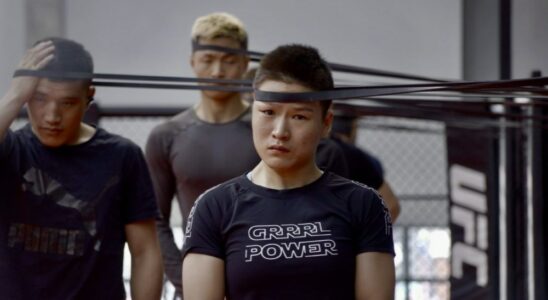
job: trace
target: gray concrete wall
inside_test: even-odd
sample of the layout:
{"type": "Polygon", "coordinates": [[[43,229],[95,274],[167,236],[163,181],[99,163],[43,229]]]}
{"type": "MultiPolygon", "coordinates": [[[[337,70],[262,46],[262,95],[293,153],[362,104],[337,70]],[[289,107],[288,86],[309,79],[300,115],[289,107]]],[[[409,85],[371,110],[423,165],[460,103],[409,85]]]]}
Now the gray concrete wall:
{"type": "Polygon", "coordinates": [[[500,4],[500,0],[463,0],[463,41],[462,45],[463,49],[463,62],[462,66],[463,72],[463,79],[468,80],[495,80],[500,78],[500,4]]]}
{"type": "Polygon", "coordinates": [[[26,0],[25,13],[26,11],[26,45],[31,46],[38,40],[53,36],[61,37],[65,36],[65,0],[26,0]]]}
{"type": "MultiPolygon", "coordinates": [[[[195,17],[215,11],[226,11],[237,15],[247,26],[250,33],[250,49],[260,51],[267,51],[282,43],[306,43],[318,47],[328,60],[374,68],[449,78],[461,78],[461,1],[450,0],[382,1],[281,0],[275,1],[195,1],[167,0],[159,1],[137,0],[96,0],[92,1],[72,0],[67,2],[67,35],[84,43],[95,55],[97,72],[165,75],[178,76],[194,76],[188,64],[190,53],[190,30],[195,17]]],[[[197,93],[193,92],[100,88],[98,95],[104,105],[119,103],[134,104],[157,103],[163,105],[188,105],[196,102],[197,93]]]]}
{"type": "Polygon", "coordinates": [[[25,35],[26,25],[25,18],[24,1],[0,0],[0,94],[3,94],[7,88],[14,70],[23,54],[25,47],[25,35]]]}
{"type": "Polygon", "coordinates": [[[531,71],[536,69],[541,70],[544,76],[548,76],[548,1],[544,0],[514,0],[512,19],[513,17],[512,30],[513,39],[512,48],[512,56],[513,78],[526,77],[530,76],[531,71]]]}
{"type": "MultiPolygon", "coordinates": [[[[260,51],[267,51],[282,43],[306,43],[318,47],[327,59],[337,62],[388,70],[445,78],[460,78],[462,61],[461,38],[461,2],[456,0],[376,1],[370,0],[342,1],[312,0],[292,1],[288,0],[268,1],[239,0],[235,1],[127,0],[96,0],[92,1],[76,0],[66,1],[62,10],[58,6],[63,0],[31,1],[0,0],[0,91],[4,91],[11,75],[26,46],[35,36],[64,35],[82,42],[95,56],[96,72],[164,75],[177,76],[194,76],[189,66],[190,46],[189,36],[191,26],[196,17],[215,11],[228,11],[240,17],[247,26],[250,33],[250,49],[260,51]],[[34,3],[36,9],[26,10],[25,2],[34,3]],[[55,14],[64,19],[51,17],[51,8],[56,6],[55,14]],[[41,20],[50,20],[44,26],[35,25],[41,20]]],[[[152,104],[180,106],[196,103],[197,92],[104,88],[100,88],[97,97],[103,105],[126,104],[139,105],[152,104]]],[[[367,80],[378,82],[380,78],[370,78],[367,80]]]]}

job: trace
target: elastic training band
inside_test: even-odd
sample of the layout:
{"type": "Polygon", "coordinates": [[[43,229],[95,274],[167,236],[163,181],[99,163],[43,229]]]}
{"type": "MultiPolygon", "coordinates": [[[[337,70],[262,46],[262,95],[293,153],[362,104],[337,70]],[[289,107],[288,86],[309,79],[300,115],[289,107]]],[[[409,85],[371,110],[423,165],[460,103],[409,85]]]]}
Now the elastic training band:
{"type": "Polygon", "coordinates": [[[241,86],[234,86],[212,85],[189,85],[173,84],[151,83],[124,82],[95,81],[92,81],[92,85],[97,86],[111,87],[132,88],[164,89],[181,90],[207,90],[218,91],[233,92],[242,93],[253,92],[253,89],[251,87],[241,86]]]}
{"type": "MultiPolygon", "coordinates": [[[[255,99],[259,101],[282,102],[307,101],[320,101],[340,99],[347,99],[412,93],[434,91],[451,91],[460,92],[489,90],[494,92],[498,89],[506,89],[518,88],[526,86],[537,86],[548,85],[548,77],[541,77],[537,78],[518,79],[512,80],[465,82],[452,82],[425,84],[403,85],[370,86],[337,88],[329,90],[311,92],[293,93],[271,92],[255,90],[255,99]]],[[[501,96],[496,94],[492,96],[501,96]]]]}
{"type": "Polygon", "coordinates": [[[19,69],[14,72],[13,77],[31,76],[32,77],[43,77],[55,79],[66,79],[71,80],[86,79],[93,79],[93,73],[73,72],[61,72],[45,71],[37,70],[19,69]]]}
{"type": "MultiPolygon", "coordinates": [[[[373,76],[393,78],[411,80],[431,82],[447,82],[450,80],[443,79],[439,79],[402,73],[398,72],[394,72],[362,67],[328,62],[328,64],[332,71],[353,74],[373,76]]],[[[249,56],[251,60],[256,62],[260,61],[262,57],[266,55],[264,52],[251,51],[239,48],[232,48],[214,45],[201,44],[194,40],[192,40],[192,51],[209,50],[217,51],[236,54],[243,54],[249,56]]]]}
{"type": "Polygon", "coordinates": [[[204,78],[182,77],[159,76],[141,75],[115,74],[97,73],[93,74],[89,73],[67,72],[60,72],[20,69],[14,72],[13,77],[29,76],[36,77],[70,79],[100,79],[124,81],[142,81],[165,82],[179,82],[202,83],[209,83],[223,85],[237,85],[252,86],[252,80],[236,80],[220,79],[204,78]]]}
{"type": "MultiPolygon", "coordinates": [[[[354,99],[358,98],[437,91],[468,92],[488,91],[495,97],[530,97],[534,99],[534,95],[509,95],[504,93],[515,91],[530,91],[542,95],[547,95],[548,91],[541,86],[548,85],[548,77],[492,81],[467,81],[417,84],[397,85],[380,85],[372,86],[340,87],[330,90],[300,93],[284,93],[255,90],[255,99],[261,101],[285,102],[298,101],[319,101],[339,99],[354,99]]],[[[103,79],[99,81],[95,80],[91,83],[98,86],[145,88],[196,90],[209,90],[239,92],[252,92],[251,81],[244,80],[205,79],[197,78],[117,74],[95,74],[72,72],[57,72],[21,69],[14,72],[14,77],[23,76],[31,76],[61,79],[103,79]],[[171,84],[175,82],[199,83],[196,85],[171,84]]]]}

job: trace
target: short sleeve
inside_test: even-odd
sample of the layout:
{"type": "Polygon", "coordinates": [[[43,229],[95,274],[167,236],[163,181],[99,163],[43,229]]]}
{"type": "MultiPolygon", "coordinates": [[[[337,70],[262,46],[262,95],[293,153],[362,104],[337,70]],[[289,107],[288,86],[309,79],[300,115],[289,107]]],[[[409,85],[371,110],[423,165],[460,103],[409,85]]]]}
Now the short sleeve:
{"type": "Polygon", "coordinates": [[[381,162],[376,158],[367,152],[363,150],[356,147],[357,155],[357,160],[350,164],[351,168],[352,179],[358,181],[376,189],[380,188],[384,181],[383,170],[381,162]]]}
{"type": "Polygon", "coordinates": [[[14,139],[15,139],[13,131],[10,129],[8,129],[5,136],[1,141],[0,139],[0,160],[3,160],[7,158],[13,150],[14,144],[14,139]]]}
{"type": "Polygon", "coordinates": [[[344,177],[349,177],[349,168],[345,157],[344,152],[338,144],[332,140],[323,138],[325,139],[321,139],[316,152],[316,162],[319,168],[325,171],[329,171],[344,177]]]}
{"type": "Polygon", "coordinates": [[[142,220],[153,219],[158,218],[158,213],[151,178],[142,151],[136,145],[130,144],[124,163],[124,169],[122,175],[124,194],[123,220],[126,224],[142,220]]]}
{"type": "Polygon", "coordinates": [[[380,160],[366,151],[364,151],[365,154],[370,157],[371,161],[372,161],[373,167],[375,170],[379,175],[382,179],[384,176],[384,169],[380,160]]]}
{"type": "Polygon", "coordinates": [[[357,245],[356,246],[358,253],[369,252],[382,252],[394,255],[394,246],[393,241],[392,226],[389,212],[383,201],[376,192],[368,188],[363,187],[361,199],[352,199],[357,201],[353,201],[355,206],[353,211],[355,214],[355,228],[357,245]]]}
{"type": "Polygon", "coordinates": [[[220,206],[216,205],[216,198],[212,195],[211,191],[207,191],[200,196],[194,204],[188,217],[184,243],[182,251],[183,258],[189,253],[198,253],[213,256],[224,259],[224,249],[220,223],[222,219],[220,206]]]}

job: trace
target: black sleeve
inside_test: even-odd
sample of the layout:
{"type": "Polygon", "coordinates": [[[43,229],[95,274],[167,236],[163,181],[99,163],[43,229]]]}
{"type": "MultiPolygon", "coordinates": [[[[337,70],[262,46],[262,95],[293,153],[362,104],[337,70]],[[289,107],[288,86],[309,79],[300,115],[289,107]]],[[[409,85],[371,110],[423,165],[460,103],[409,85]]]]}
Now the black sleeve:
{"type": "Polygon", "coordinates": [[[354,226],[356,234],[357,245],[356,245],[358,253],[369,252],[382,252],[394,255],[394,248],[391,222],[389,212],[382,200],[374,190],[366,187],[359,186],[359,190],[355,192],[351,203],[355,221],[354,226]]]}
{"type": "Polygon", "coordinates": [[[221,223],[223,218],[221,208],[214,194],[220,193],[214,193],[215,189],[207,191],[198,198],[190,212],[186,228],[185,239],[182,252],[184,256],[189,253],[198,253],[213,256],[224,259],[224,248],[221,230],[221,223]]]}
{"type": "Polygon", "coordinates": [[[376,189],[380,188],[384,181],[382,166],[379,160],[374,157],[368,153],[356,147],[357,154],[355,158],[349,165],[350,173],[350,179],[358,181],[376,189]]]}
{"type": "Polygon", "coordinates": [[[129,144],[126,153],[122,178],[124,191],[123,208],[123,217],[126,224],[142,220],[155,219],[158,217],[158,213],[150,175],[142,152],[140,148],[133,144],[129,144]]]}
{"type": "Polygon", "coordinates": [[[337,143],[330,139],[322,139],[319,144],[316,153],[316,162],[319,168],[325,171],[329,171],[334,173],[340,176],[348,178],[349,174],[349,169],[345,157],[344,153],[337,143]]]}
{"type": "Polygon", "coordinates": [[[2,160],[6,158],[13,151],[14,143],[14,134],[12,130],[8,129],[5,136],[1,141],[0,139],[0,160],[2,160]]]}

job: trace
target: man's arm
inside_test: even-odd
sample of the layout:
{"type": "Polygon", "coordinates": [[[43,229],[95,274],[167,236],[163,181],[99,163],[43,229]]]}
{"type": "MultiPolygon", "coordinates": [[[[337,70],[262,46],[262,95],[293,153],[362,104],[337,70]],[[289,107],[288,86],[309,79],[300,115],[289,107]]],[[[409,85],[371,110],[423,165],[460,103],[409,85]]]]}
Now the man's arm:
{"type": "Polygon", "coordinates": [[[390,215],[392,223],[396,223],[395,222],[399,215],[401,210],[399,200],[395,194],[393,192],[388,182],[384,181],[378,190],[379,193],[383,199],[390,213],[390,215]]]}
{"type": "Polygon", "coordinates": [[[162,142],[162,133],[159,129],[155,129],[149,136],[146,147],[146,158],[154,188],[158,208],[160,212],[160,217],[157,221],[157,232],[162,254],[163,262],[166,275],[169,281],[173,284],[176,289],[177,294],[182,294],[181,272],[182,268],[182,263],[181,252],[175,242],[174,236],[170,224],[171,208],[176,185],[175,179],[162,142]]]}
{"type": "Polygon", "coordinates": [[[395,279],[395,269],[392,255],[387,253],[373,252],[366,252],[358,255],[356,261],[356,280],[355,284],[356,300],[390,300],[394,299],[395,279]]]}
{"type": "Polygon", "coordinates": [[[216,257],[207,255],[192,253],[190,253],[185,256],[183,263],[182,278],[184,288],[183,291],[184,299],[187,300],[201,299],[208,300],[223,300],[225,295],[224,261],[216,257]]]}
{"type": "MultiPolygon", "coordinates": [[[[24,76],[22,77],[17,77],[13,79],[7,92],[0,100],[0,140],[2,142],[11,124],[18,114],[24,104],[28,102],[33,95],[39,80],[37,77],[24,76]]],[[[28,50],[24,57],[18,66],[18,69],[37,70],[45,66],[53,57],[54,48],[52,42],[48,41],[37,44],[35,47],[28,50]]]]}
{"type": "Polygon", "coordinates": [[[129,248],[131,255],[131,278],[130,282],[131,290],[131,298],[136,300],[143,299],[160,299],[162,288],[163,274],[161,256],[159,245],[157,238],[154,219],[130,223],[125,226],[125,231],[129,248]]]}

